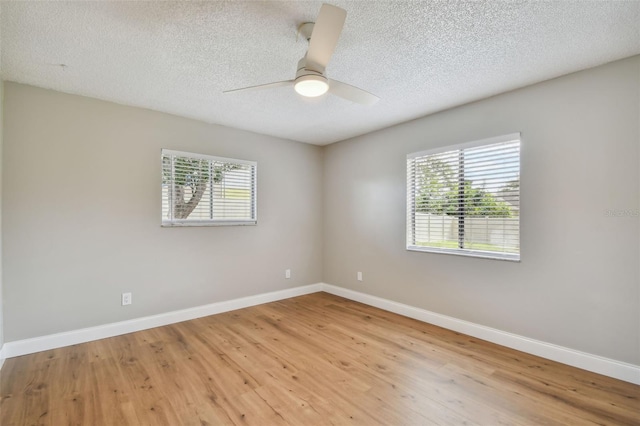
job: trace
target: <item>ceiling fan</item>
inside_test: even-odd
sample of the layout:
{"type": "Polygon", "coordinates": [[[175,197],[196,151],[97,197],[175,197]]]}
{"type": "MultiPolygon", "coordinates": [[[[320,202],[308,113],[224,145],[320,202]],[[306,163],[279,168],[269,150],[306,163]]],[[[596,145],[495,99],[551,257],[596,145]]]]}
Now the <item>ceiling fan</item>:
{"type": "Polygon", "coordinates": [[[224,91],[223,93],[258,90],[292,85],[297,93],[306,97],[319,97],[327,92],[353,102],[366,105],[371,105],[378,101],[378,97],[364,90],[339,81],[330,79],[325,76],[325,69],[335,49],[346,19],[346,11],[341,8],[323,3],[315,23],[308,22],[300,25],[297,31],[309,41],[309,46],[306,54],[298,63],[295,79],[224,91]]]}

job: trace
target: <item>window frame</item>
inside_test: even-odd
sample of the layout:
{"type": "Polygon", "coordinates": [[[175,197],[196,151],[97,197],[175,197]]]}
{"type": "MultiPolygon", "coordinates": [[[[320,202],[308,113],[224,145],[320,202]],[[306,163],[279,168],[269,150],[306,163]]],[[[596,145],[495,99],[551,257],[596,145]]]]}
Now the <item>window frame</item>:
{"type": "MultiPolygon", "coordinates": [[[[406,214],[406,250],[410,251],[443,254],[451,254],[460,256],[517,262],[521,262],[521,253],[519,248],[517,253],[504,253],[461,248],[444,248],[424,246],[413,244],[413,239],[415,239],[415,218],[416,212],[415,179],[415,170],[414,175],[411,179],[414,183],[412,188],[409,173],[409,162],[415,158],[473,148],[500,143],[515,141],[519,141],[518,158],[518,181],[521,182],[522,160],[522,138],[520,132],[508,134],[459,144],[444,146],[412,153],[408,154],[406,158],[407,162],[406,167],[407,182],[406,193],[406,205],[407,209],[406,214]]],[[[518,213],[518,242],[521,235],[520,229],[521,223],[521,217],[518,213]]],[[[520,189],[518,189],[518,197],[519,205],[521,205],[520,189]]],[[[464,218],[469,217],[465,215],[462,220],[464,223],[464,218]]]]}
{"type": "MultiPolygon", "coordinates": [[[[246,160],[209,155],[168,149],[162,148],[161,153],[160,166],[163,173],[164,167],[163,159],[167,156],[177,156],[192,159],[208,160],[210,168],[213,162],[217,162],[232,164],[247,165],[252,167],[251,180],[251,219],[242,220],[234,219],[230,220],[220,219],[168,219],[164,217],[163,190],[162,173],[161,174],[161,227],[181,227],[198,226],[202,227],[215,226],[253,226],[257,225],[257,180],[258,166],[256,161],[246,160]]],[[[169,188],[169,197],[168,202],[171,203],[171,191],[169,188]]],[[[169,211],[171,211],[171,205],[169,205],[169,211]]],[[[172,183],[174,178],[172,173],[172,183]]],[[[171,166],[173,170],[173,161],[171,166]]]]}

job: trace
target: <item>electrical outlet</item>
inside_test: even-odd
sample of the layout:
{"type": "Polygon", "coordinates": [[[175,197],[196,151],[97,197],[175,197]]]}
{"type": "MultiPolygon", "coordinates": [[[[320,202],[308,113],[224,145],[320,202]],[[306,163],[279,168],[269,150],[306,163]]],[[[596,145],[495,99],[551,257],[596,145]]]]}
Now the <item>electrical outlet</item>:
{"type": "Polygon", "coordinates": [[[290,269],[286,269],[285,272],[285,277],[286,279],[290,279],[291,277],[291,271],[290,269]]]}
{"type": "Polygon", "coordinates": [[[359,281],[363,281],[363,276],[362,272],[358,271],[357,274],[357,280],[359,281]]]}
{"type": "Polygon", "coordinates": [[[128,292],[129,293],[122,293],[122,306],[128,305],[132,304],[132,293],[128,292]]]}

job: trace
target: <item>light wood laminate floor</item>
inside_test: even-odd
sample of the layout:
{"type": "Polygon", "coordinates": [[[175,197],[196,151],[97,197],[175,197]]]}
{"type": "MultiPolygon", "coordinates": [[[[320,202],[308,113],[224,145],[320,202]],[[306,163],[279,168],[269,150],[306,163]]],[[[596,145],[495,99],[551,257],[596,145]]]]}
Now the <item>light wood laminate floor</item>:
{"type": "Polygon", "coordinates": [[[397,425],[640,425],[640,387],[526,354],[328,294],[317,293],[140,332],[6,360],[0,374],[0,425],[155,425],[322,425],[326,424],[397,425]]]}

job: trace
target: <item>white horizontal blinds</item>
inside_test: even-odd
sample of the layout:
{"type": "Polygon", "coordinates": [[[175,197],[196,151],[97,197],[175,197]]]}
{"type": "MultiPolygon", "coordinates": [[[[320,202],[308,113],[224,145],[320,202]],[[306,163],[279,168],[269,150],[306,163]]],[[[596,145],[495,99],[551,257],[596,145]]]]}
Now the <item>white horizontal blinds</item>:
{"type": "Polygon", "coordinates": [[[214,175],[213,189],[211,201],[211,215],[213,219],[236,220],[254,220],[255,186],[255,166],[244,164],[222,163],[216,162],[212,164],[214,175]]]}
{"type": "Polygon", "coordinates": [[[463,252],[467,254],[486,254],[492,257],[519,258],[519,219],[520,141],[518,136],[511,135],[498,142],[494,140],[487,144],[473,144],[438,152],[421,153],[409,155],[407,160],[408,180],[408,213],[407,242],[408,248],[424,248],[430,251],[463,252]]]}
{"type": "Polygon", "coordinates": [[[164,150],[162,154],[163,164],[162,215],[163,224],[214,223],[219,224],[256,223],[256,163],[252,162],[164,150]]]}

